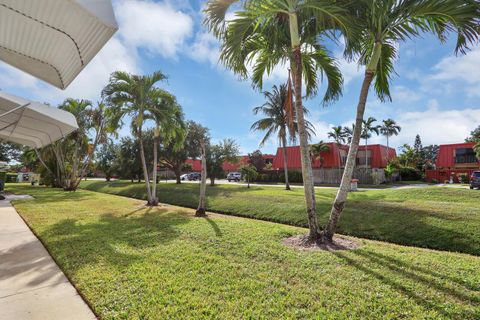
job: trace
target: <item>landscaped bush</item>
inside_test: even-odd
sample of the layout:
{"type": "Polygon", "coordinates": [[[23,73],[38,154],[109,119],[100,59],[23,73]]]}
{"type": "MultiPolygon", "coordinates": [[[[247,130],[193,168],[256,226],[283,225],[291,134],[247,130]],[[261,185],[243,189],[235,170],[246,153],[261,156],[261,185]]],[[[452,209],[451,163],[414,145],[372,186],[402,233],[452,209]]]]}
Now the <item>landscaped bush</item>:
{"type": "Polygon", "coordinates": [[[469,175],[465,173],[463,173],[458,175],[458,182],[461,183],[469,183],[469,175]]]}
{"type": "MultiPolygon", "coordinates": [[[[288,175],[289,179],[289,182],[294,183],[303,183],[303,179],[302,172],[298,171],[289,171],[288,175]]],[[[283,174],[280,178],[281,182],[285,182],[284,176],[283,174]]]]}
{"type": "Polygon", "coordinates": [[[14,183],[17,182],[17,173],[7,173],[6,176],[6,182],[14,183]]]}
{"type": "MultiPolygon", "coordinates": [[[[285,179],[284,172],[283,170],[281,171],[265,171],[259,174],[258,175],[255,181],[255,182],[262,183],[285,183],[285,179]]],[[[300,171],[289,171],[288,174],[290,183],[303,183],[303,179],[302,174],[300,171]]]]}
{"type": "Polygon", "coordinates": [[[403,167],[399,169],[399,173],[402,180],[403,181],[415,181],[422,180],[423,178],[423,173],[419,170],[415,168],[411,167],[403,167]]]}

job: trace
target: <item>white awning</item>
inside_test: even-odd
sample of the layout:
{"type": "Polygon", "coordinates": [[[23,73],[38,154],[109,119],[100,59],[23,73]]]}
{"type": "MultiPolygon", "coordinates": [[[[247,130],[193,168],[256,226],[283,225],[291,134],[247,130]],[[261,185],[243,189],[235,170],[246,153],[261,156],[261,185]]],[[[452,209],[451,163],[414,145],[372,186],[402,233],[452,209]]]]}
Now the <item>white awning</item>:
{"type": "Polygon", "coordinates": [[[61,89],[65,89],[91,60],[118,29],[110,0],[0,0],[0,59],[61,89]]]}
{"type": "Polygon", "coordinates": [[[50,144],[64,137],[78,128],[75,117],[70,113],[66,111],[11,95],[0,91],[0,141],[4,140],[36,148],[40,148],[50,144]]]}

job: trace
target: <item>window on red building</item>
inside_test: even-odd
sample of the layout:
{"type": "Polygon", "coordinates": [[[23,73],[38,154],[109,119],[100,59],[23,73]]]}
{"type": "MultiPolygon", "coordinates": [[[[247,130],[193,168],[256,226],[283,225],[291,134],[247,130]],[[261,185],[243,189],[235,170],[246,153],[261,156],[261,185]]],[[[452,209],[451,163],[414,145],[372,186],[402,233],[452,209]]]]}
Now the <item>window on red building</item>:
{"type": "Polygon", "coordinates": [[[455,163],[458,164],[476,163],[477,162],[476,155],[473,149],[474,148],[459,148],[455,150],[455,163]]]}

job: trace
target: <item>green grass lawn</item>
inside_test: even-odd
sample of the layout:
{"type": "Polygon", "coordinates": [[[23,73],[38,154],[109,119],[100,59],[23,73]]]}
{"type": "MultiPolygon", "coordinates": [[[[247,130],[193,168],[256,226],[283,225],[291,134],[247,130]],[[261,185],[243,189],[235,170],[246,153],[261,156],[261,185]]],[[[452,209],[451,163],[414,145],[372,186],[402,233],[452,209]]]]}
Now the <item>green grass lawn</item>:
{"type": "MultiPolygon", "coordinates": [[[[426,188],[375,190],[361,191],[350,194],[346,209],[341,219],[338,231],[343,234],[413,246],[468,253],[480,256],[480,192],[476,190],[436,187],[426,188]]],[[[209,210],[305,227],[307,223],[303,193],[303,189],[297,188],[289,192],[277,187],[251,187],[232,185],[218,185],[207,189],[207,206],[209,210]]],[[[158,193],[161,202],[194,208],[198,205],[198,184],[169,184],[161,183],[158,193]]],[[[143,183],[133,183],[122,181],[108,183],[100,181],[86,181],[81,183],[81,188],[140,199],[145,199],[145,187],[143,183]]],[[[317,189],[318,212],[320,223],[326,223],[336,190],[332,189],[317,189]]]]}
{"type": "MultiPolygon", "coordinates": [[[[15,202],[15,207],[47,247],[61,267],[85,297],[97,315],[104,319],[335,319],[480,319],[480,257],[464,254],[443,252],[358,239],[361,247],[354,251],[320,252],[297,251],[282,244],[284,237],[307,232],[301,228],[250,219],[212,214],[206,219],[193,217],[193,210],[169,206],[145,209],[138,200],[82,190],[69,193],[52,189],[14,185],[7,188],[12,192],[32,194],[36,200],[15,202]]],[[[382,194],[359,194],[354,197],[382,200],[382,194]]],[[[214,190],[219,193],[232,192],[232,197],[241,192],[222,187],[214,190]]],[[[253,202],[265,191],[255,190],[253,202]]],[[[160,190],[166,194],[172,194],[174,187],[160,190]]],[[[188,199],[190,189],[183,189],[188,199]]],[[[293,192],[290,199],[301,196],[293,192]]]]}

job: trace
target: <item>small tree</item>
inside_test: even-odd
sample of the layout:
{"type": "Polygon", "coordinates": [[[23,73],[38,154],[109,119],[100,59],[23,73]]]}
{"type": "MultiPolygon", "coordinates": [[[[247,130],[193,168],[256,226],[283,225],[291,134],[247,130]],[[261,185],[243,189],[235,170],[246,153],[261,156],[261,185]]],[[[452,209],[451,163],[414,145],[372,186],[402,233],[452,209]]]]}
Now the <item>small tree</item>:
{"type": "Polygon", "coordinates": [[[374,133],[378,136],[380,132],[380,128],[382,128],[378,125],[374,125],[374,124],[377,120],[373,117],[369,117],[367,120],[363,120],[362,125],[361,137],[366,140],[365,141],[365,166],[368,167],[368,139],[372,137],[372,133],[374,133]]]}
{"type": "Polygon", "coordinates": [[[3,142],[1,143],[0,144],[0,161],[6,162],[15,161],[19,161],[22,154],[22,147],[14,143],[3,142]]]}
{"type": "Polygon", "coordinates": [[[266,163],[262,153],[260,150],[257,150],[252,153],[249,153],[248,155],[249,159],[248,161],[250,165],[254,166],[257,172],[262,171],[265,167],[266,163]]]}
{"type": "Polygon", "coordinates": [[[341,157],[340,148],[345,142],[347,138],[346,135],[347,135],[343,127],[341,126],[337,126],[335,127],[331,127],[332,131],[328,132],[328,137],[334,140],[338,150],[338,156],[339,160],[338,167],[339,175],[341,172],[342,161],[341,157]]]}
{"type": "Polygon", "coordinates": [[[480,124],[477,128],[472,131],[471,130],[470,136],[465,139],[465,142],[480,142],[480,124]]]}
{"type": "Polygon", "coordinates": [[[232,139],[225,139],[217,145],[212,145],[206,146],[206,164],[207,174],[210,179],[212,187],[215,183],[215,179],[217,179],[224,175],[223,167],[223,163],[227,161],[233,163],[237,163],[239,154],[239,148],[236,142],[232,139]]]}
{"type": "MultiPolygon", "coordinates": [[[[387,144],[387,148],[389,148],[389,138],[394,135],[398,135],[400,133],[401,129],[401,128],[394,120],[389,118],[390,119],[383,120],[383,124],[380,128],[380,131],[382,135],[386,137],[387,144]]],[[[389,151],[387,151],[387,160],[389,160],[389,155],[390,155],[389,151]]]]}
{"type": "Polygon", "coordinates": [[[36,156],[46,171],[46,173],[52,177],[50,180],[53,186],[62,188],[66,191],[75,191],[83,178],[87,172],[87,168],[91,164],[92,158],[97,147],[101,142],[105,141],[108,133],[113,133],[117,127],[113,126],[111,114],[111,108],[100,102],[95,108],[90,101],[84,100],[67,99],[58,107],[73,114],[77,120],[79,128],[63,139],[56,142],[40,150],[36,150],[36,156]]]}
{"type": "Polygon", "coordinates": [[[258,174],[256,167],[252,165],[245,165],[247,166],[242,166],[240,170],[242,174],[243,180],[244,178],[247,182],[247,187],[250,188],[250,182],[255,180],[257,178],[258,174]]]}
{"type": "Polygon", "coordinates": [[[109,182],[117,170],[116,165],[117,162],[115,160],[118,154],[118,146],[109,141],[102,145],[98,152],[96,156],[96,168],[103,172],[105,176],[106,181],[109,182]]]}
{"type": "Polygon", "coordinates": [[[430,145],[423,147],[422,152],[424,159],[425,165],[424,163],[424,168],[427,169],[434,169],[439,150],[439,146],[437,145],[430,145]]]}
{"type": "Polygon", "coordinates": [[[130,179],[133,183],[134,179],[137,179],[139,183],[141,178],[142,173],[141,166],[141,162],[139,150],[139,146],[136,140],[129,137],[125,137],[121,139],[118,147],[116,160],[115,160],[118,173],[121,178],[125,178],[130,179]]]}
{"type": "Polygon", "coordinates": [[[312,160],[319,160],[320,162],[320,167],[323,167],[324,158],[322,154],[327,153],[330,151],[330,146],[322,141],[319,142],[319,143],[311,145],[310,147],[310,151],[312,160]]]}

